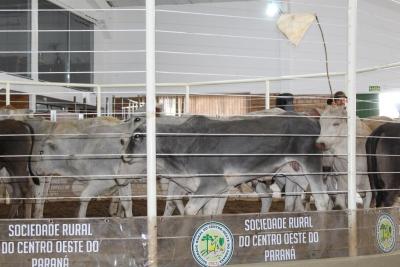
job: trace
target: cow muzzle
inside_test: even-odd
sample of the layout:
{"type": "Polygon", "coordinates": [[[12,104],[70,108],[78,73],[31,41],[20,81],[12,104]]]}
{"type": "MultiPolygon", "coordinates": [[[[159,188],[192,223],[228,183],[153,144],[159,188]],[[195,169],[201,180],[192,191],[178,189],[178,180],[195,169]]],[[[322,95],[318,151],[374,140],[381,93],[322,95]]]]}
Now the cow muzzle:
{"type": "Polygon", "coordinates": [[[327,147],[325,143],[323,142],[317,142],[315,145],[317,149],[323,151],[327,150],[327,147]]]}

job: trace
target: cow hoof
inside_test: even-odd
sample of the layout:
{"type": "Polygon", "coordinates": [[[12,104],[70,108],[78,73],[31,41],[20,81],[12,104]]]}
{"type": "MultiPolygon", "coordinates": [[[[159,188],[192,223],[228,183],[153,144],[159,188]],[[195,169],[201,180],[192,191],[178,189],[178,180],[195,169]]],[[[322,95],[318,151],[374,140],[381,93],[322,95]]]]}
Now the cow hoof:
{"type": "Polygon", "coordinates": [[[334,205],[333,209],[331,210],[343,210],[343,207],[339,205],[334,205]]]}

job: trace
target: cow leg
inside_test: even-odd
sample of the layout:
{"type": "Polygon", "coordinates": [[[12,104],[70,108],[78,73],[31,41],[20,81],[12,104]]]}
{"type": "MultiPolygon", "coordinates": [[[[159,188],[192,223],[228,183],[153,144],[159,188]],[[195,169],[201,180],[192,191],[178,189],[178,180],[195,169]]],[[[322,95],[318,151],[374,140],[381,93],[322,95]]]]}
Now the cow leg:
{"type": "Polygon", "coordinates": [[[119,198],[114,197],[115,195],[115,191],[113,194],[109,208],[109,213],[111,216],[124,217],[131,217],[133,216],[132,211],[132,190],[131,185],[129,182],[128,184],[124,186],[122,185],[118,186],[117,190],[119,197],[119,198]]]}
{"type": "MultiPolygon", "coordinates": [[[[304,193],[303,192],[302,196],[298,196],[295,201],[294,207],[294,211],[297,212],[304,212],[306,209],[305,203],[303,201],[302,197],[303,195],[306,199],[306,194],[304,193]]],[[[303,190],[303,189],[299,187],[297,188],[298,192],[304,191],[303,190]]],[[[307,203],[309,204],[309,200],[307,203]]],[[[309,206],[308,207],[309,209],[309,206]]]]}
{"type": "Polygon", "coordinates": [[[261,213],[268,213],[272,204],[272,191],[264,182],[260,182],[260,181],[255,185],[255,189],[256,193],[261,194],[265,194],[265,196],[261,197],[261,213]]]}
{"type": "MultiPolygon", "coordinates": [[[[23,201],[22,200],[23,195],[22,194],[21,188],[17,185],[18,186],[12,186],[12,195],[10,204],[11,206],[8,214],[8,218],[14,218],[17,216],[19,207],[20,207],[23,201]]],[[[18,183],[17,181],[16,183],[18,183]]]]}
{"type": "Polygon", "coordinates": [[[228,198],[226,197],[224,198],[219,198],[218,204],[218,208],[216,212],[217,216],[218,215],[223,213],[223,210],[227,201],[228,198]]]}
{"type": "Polygon", "coordinates": [[[202,209],[202,214],[205,215],[217,215],[222,214],[223,210],[227,200],[227,197],[221,197],[217,198],[214,198],[207,202],[203,208],[202,209]]]}
{"type": "MultiPolygon", "coordinates": [[[[276,175],[274,178],[275,182],[269,187],[271,188],[274,184],[276,188],[277,186],[280,192],[280,197],[277,199],[282,200],[282,192],[285,187],[286,179],[287,179],[286,176],[280,175],[276,175]]],[[[277,191],[273,191],[274,193],[277,191]]],[[[275,197],[274,195],[273,197],[275,197]]]]}
{"type": "Polygon", "coordinates": [[[173,213],[176,207],[175,204],[174,200],[175,192],[175,188],[177,185],[171,181],[166,180],[168,179],[162,178],[160,181],[161,187],[162,189],[167,191],[167,196],[165,205],[164,212],[163,216],[172,216],[173,213]],[[165,186],[167,183],[167,188],[165,188],[165,186]]]}
{"type": "Polygon", "coordinates": [[[166,203],[163,216],[172,216],[173,213],[176,207],[177,207],[181,215],[183,215],[185,207],[184,207],[182,199],[182,196],[187,194],[187,191],[172,181],[170,181],[168,185],[168,187],[166,203]]]}
{"type": "Polygon", "coordinates": [[[346,209],[347,205],[347,203],[346,198],[347,194],[343,192],[346,192],[347,190],[347,176],[342,175],[338,175],[337,186],[337,190],[342,192],[337,194],[335,204],[335,208],[338,209],[346,209]]]}
{"type": "MultiPolygon", "coordinates": [[[[20,167],[21,166],[15,166],[11,165],[7,169],[11,177],[12,176],[17,176],[20,178],[10,178],[10,182],[12,183],[12,188],[13,192],[11,202],[11,207],[8,214],[9,218],[15,218],[18,213],[18,209],[21,205],[23,203],[24,195],[23,186],[27,187],[29,186],[29,182],[28,178],[24,178],[29,176],[29,175],[25,169],[20,167]]],[[[25,191],[27,191],[27,188],[25,188],[25,191]]]]}
{"type": "Polygon", "coordinates": [[[285,207],[284,211],[286,212],[290,212],[294,211],[295,207],[295,203],[297,198],[300,197],[296,194],[298,186],[288,179],[286,179],[285,192],[285,207]]]}
{"type": "Polygon", "coordinates": [[[370,208],[372,199],[372,192],[366,192],[365,195],[363,203],[364,209],[366,209],[370,208]]]}
{"type": "Polygon", "coordinates": [[[200,210],[207,202],[211,200],[210,198],[197,198],[195,196],[191,197],[185,207],[184,215],[196,215],[200,210]]]}
{"type": "MultiPolygon", "coordinates": [[[[288,175],[286,179],[285,190],[286,194],[285,195],[285,211],[289,212],[296,210],[296,202],[298,206],[303,206],[302,208],[298,207],[297,208],[304,212],[304,207],[302,203],[301,196],[301,192],[304,192],[304,188],[307,188],[308,183],[306,178],[304,175],[292,176],[288,175]]],[[[290,173],[297,174],[304,172],[298,162],[290,162],[282,167],[280,171],[287,174],[292,174],[290,173]]]]}
{"type": "Polygon", "coordinates": [[[336,198],[337,194],[335,193],[337,190],[337,182],[338,178],[337,175],[335,175],[327,174],[325,177],[325,182],[327,186],[328,194],[329,196],[332,200],[334,203],[336,200],[336,198]]]}
{"type": "MultiPolygon", "coordinates": [[[[311,191],[312,192],[319,192],[311,195],[314,197],[316,209],[319,211],[324,211],[330,209],[331,209],[332,203],[327,193],[321,193],[327,191],[327,187],[326,186],[323,182],[322,176],[320,175],[312,175],[307,175],[307,179],[309,183],[311,191]]],[[[305,169],[305,173],[311,173],[320,172],[320,170],[318,169],[313,169],[311,170],[305,169]]]]}
{"type": "Polygon", "coordinates": [[[175,200],[174,201],[175,205],[178,209],[180,215],[184,215],[185,206],[184,205],[182,199],[177,199],[175,200]]]}
{"type": "Polygon", "coordinates": [[[214,195],[219,196],[219,195],[228,191],[229,187],[224,177],[216,176],[218,177],[202,177],[196,191],[192,195],[185,207],[185,215],[196,215],[203,206],[209,201],[214,197],[207,197],[204,195],[209,195],[213,196],[214,195]],[[203,197],[197,197],[199,196],[205,196],[203,197]]]}
{"type": "MultiPolygon", "coordinates": [[[[173,213],[178,204],[181,199],[181,197],[177,195],[186,195],[187,192],[180,187],[175,183],[171,181],[168,183],[167,194],[166,205],[165,207],[163,216],[172,216],[173,213]]],[[[183,210],[184,212],[183,202],[180,208],[181,209],[183,208],[182,212],[183,210]]]]}
{"type": "Polygon", "coordinates": [[[86,217],[87,208],[89,203],[92,198],[104,192],[108,189],[114,186],[115,186],[115,184],[114,180],[91,180],[87,186],[83,191],[81,194],[80,198],[80,206],[78,214],[78,218],[82,218],[86,217]]]}
{"type": "MultiPolygon", "coordinates": [[[[185,207],[184,214],[187,215],[195,215],[199,213],[202,210],[202,213],[202,214],[207,215],[218,214],[222,213],[223,207],[225,205],[226,199],[223,201],[219,202],[218,198],[216,198],[196,197],[194,194],[189,200],[185,207]],[[205,210],[203,210],[201,209],[209,202],[210,202],[208,206],[205,210]]],[[[203,193],[197,192],[197,195],[210,194],[212,194],[208,192],[203,193]]],[[[227,191],[223,192],[217,192],[214,194],[221,194],[223,193],[227,191]]]]}
{"type": "Polygon", "coordinates": [[[108,211],[109,215],[109,216],[113,217],[121,215],[120,212],[121,207],[120,206],[120,202],[118,198],[115,198],[115,192],[114,192],[111,197],[111,199],[108,211]]]}
{"type": "Polygon", "coordinates": [[[41,184],[37,185],[33,184],[32,189],[33,195],[35,202],[34,214],[33,217],[36,218],[43,218],[44,208],[45,199],[47,198],[51,182],[51,177],[42,177],[38,178],[41,184]]]}
{"type": "Polygon", "coordinates": [[[33,184],[29,184],[30,190],[29,189],[27,193],[26,191],[26,198],[24,202],[25,202],[24,207],[25,214],[25,218],[32,218],[32,208],[34,199],[33,198],[33,184]]]}
{"type": "Polygon", "coordinates": [[[272,204],[272,196],[273,192],[269,186],[268,187],[264,181],[254,180],[251,183],[254,191],[258,194],[262,194],[263,196],[260,197],[261,203],[261,208],[260,212],[263,213],[268,213],[270,208],[272,204]]]}
{"type": "Polygon", "coordinates": [[[128,183],[128,184],[124,186],[120,186],[119,188],[120,202],[122,207],[123,207],[125,215],[126,218],[130,218],[133,217],[132,210],[132,192],[131,183],[128,183]]]}
{"type": "Polygon", "coordinates": [[[164,211],[163,216],[172,216],[173,213],[176,207],[174,201],[170,199],[167,199],[165,204],[165,208],[164,211]]]}
{"type": "MultiPolygon", "coordinates": [[[[305,211],[305,208],[302,199],[302,192],[304,191],[303,187],[299,186],[288,179],[285,188],[286,195],[285,198],[285,211],[288,212],[296,211],[297,212],[301,212],[305,211]]],[[[301,177],[301,176],[296,177],[296,179],[302,178],[301,177]]]]}
{"type": "Polygon", "coordinates": [[[357,176],[357,180],[359,183],[357,186],[359,189],[365,191],[363,194],[363,207],[366,209],[370,208],[372,198],[372,194],[368,176],[364,175],[359,175],[357,176]]]}
{"type": "MultiPolygon", "coordinates": [[[[24,204],[25,212],[25,218],[32,218],[32,214],[33,216],[35,218],[39,218],[34,216],[37,214],[35,212],[36,208],[36,204],[38,200],[37,195],[38,195],[37,190],[42,191],[44,190],[44,185],[42,179],[38,178],[39,180],[39,185],[34,184],[33,180],[29,178],[29,190],[26,192],[24,192],[27,198],[25,201],[25,206],[24,204]],[[33,215],[32,213],[32,208],[35,206],[34,213],[33,215]]],[[[43,218],[43,213],[42,211],[40,219],[42,216],[43,218]]]]}

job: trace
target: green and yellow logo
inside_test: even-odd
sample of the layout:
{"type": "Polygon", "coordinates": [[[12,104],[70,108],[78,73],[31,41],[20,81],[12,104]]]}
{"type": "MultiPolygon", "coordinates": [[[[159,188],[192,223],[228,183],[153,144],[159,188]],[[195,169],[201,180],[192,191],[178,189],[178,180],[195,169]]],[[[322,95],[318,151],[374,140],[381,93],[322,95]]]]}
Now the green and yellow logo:
{"type": "Polygon", "coordinates": [[[382,252],[387,253],[391,252],[395,247],[396,243],[396,227],[394,221],[390,215],[388,214],[383,214],[379,216],[376,227],[376,233],[377,243],[379,248],[382,252]]]}
{"type": "Polygon", "coordinates": [[[194,258],[198,264],[205,267],[214,266],[223,266],[227,264],[230,260],[233,254],[234,245],[234,241],[233,236],[231,232],[228,227],[221,223],[217,222],[207,222],[199,227],[196,231],[193,237],[191,246],[192,254],[194,258]]]}

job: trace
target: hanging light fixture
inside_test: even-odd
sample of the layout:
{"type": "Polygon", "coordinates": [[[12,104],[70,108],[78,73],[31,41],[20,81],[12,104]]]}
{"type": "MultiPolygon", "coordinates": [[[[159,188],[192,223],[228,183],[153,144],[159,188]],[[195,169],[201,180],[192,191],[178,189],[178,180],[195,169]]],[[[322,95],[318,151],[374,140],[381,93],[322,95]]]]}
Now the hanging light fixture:
{"type": "Polygon", "coordinates": [[[316,17],[314,14],[300,13],[284,13],[278,18],[277,23],[278,28],[286,37],[293,45],[298,46],[300,42],[303,38],[305,34],[316,19],[316,17]]]}
{"type": "Polygon", "coordinates": [[[331,96],[333,96],[333,92],[329,72],[329,68],[328,59],[327,48],[323,31],[317,15],[312,13],[284,13],[279,9],[280,14],[281,14],[277,21],[277,27],[293,45],[298,46],[301,41],[304,37],[306,33],[314,22],[316,21],[320,31],[323,45],[325,54],[325,59],[326,73],[331,96]]]}

